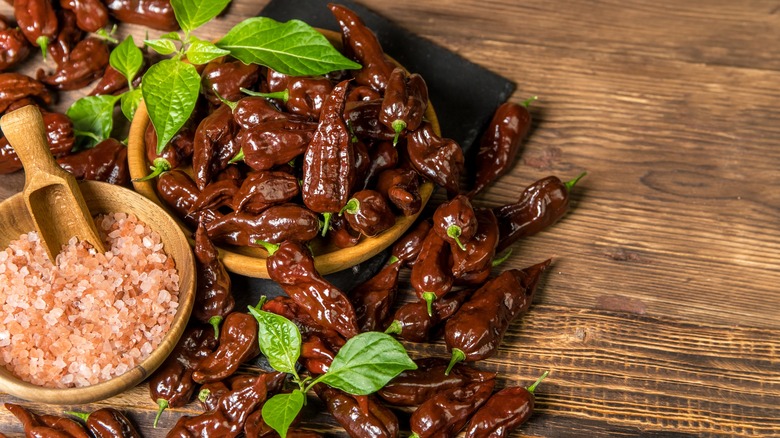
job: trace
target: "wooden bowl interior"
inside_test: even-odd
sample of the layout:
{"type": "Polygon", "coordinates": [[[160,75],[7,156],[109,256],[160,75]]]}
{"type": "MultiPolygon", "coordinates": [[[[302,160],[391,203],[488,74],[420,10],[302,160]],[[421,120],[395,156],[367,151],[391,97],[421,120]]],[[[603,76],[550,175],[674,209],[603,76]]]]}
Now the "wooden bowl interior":
{"type": "MultiPolygon", "coordinates": [[[[363,237],[356,246],[343,249],[332,247],[324,247],[315,242],[313,248],[315,255],[315,266],[321,274],[333,273],[356,265],[371,258],[395,242],[417,219],[419,213],[408,217],[398,216],[395,226],[372,238],[363,237]]],[[[220,256],[226,268],[232,272],[255,278],[269,278],[265,261],[267,253],[259,248],[228,245],[219,245],[220,256]]],[[[145,145],[145,132],[150,122],[145,104],[141,103],[132,121],[128,144],[128,158],[130,175],[134,180],[148,175],[150,163],[146,160],[145,145]]],[[[136,191],[166,209],[172,216],[176,216],[157,195],[154,181],[133,182],[136,191]]],[[[423,207],[426,205],[434,189],[433,183],[426,182],[419,187],[423,207]]],[[[318,29],[336,48],[341,49],[341,37],[339,33],[327,30],[318,29]]],[[[440,133],[440,128],[434,108],[429,104],[425,117],[433,126],[435,132],[440,133]]],[[[189,237],[195,232],[182,222],[175,219],[189,237]]]]}
{"type": "MultiPolygon", "coordinates": [[[[26,400],[52,404],[77,404],[88,403],[108,398],[124,391],[140,383],[166,359],[178,341],[186,326],[193,306],[195,290],[195,267],[192,252],[185,236],[175,221],[151,201],[131,190],[105,183],[89,181],[78,184],[92,215],[114,212],[132,213],[161,235],[165,252],[174,259],[180,279],[179,306],[171,327],[160,344],[146,360],[122,375],[101,383],[87,387],[63,389],[43,388],[20,380],[3,367],[0,367],[0,390],[26,400]]],[[[6,248],[11,241],[18,239],[20,235],[34,230],[34,226],[27,211],[20,193],[0,203],[0,248],[6,248]]]]}

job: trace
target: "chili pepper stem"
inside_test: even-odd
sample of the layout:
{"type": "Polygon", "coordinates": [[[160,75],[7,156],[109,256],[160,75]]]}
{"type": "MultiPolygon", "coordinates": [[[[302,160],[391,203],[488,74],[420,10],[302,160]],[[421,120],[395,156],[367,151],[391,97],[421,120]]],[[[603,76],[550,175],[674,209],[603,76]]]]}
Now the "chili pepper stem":
{"type": "Polygon", "coordinates": [[[44,35],[40,35],[36,40],[36,44],[40,47],[42,51],[42,55],[44,60],[46,59],[47,52],[47,48],[49,43],[49,37],[48,37],[44,35]]]}
{"type": "Polygon", "coordinates": [[[391,255],[386,264],[387,265],[392,265],[398,262],[399,262],[400,259],[396,256],[395,255],[391,255]]]}
{"type": "Polygon", "coordinates": [[[356,214],[359,210],[360,206],[360,201],[355,198],[351,198],[339,212],[339,217],[345,212],[352,215],[356,214]]]}
{"type": "Polygon", "coordinates": [[[395,131],[395,135],[393,141],[393,146],[395,147],[398,141],[401,134],[406,128],[407,125],[405,121],[399,119],[394,121],[393,121],[391,125],[394,131],[395,131]]]}
{"type": "Polygon", "coordinates": [[[453,239],[460,249],[465,251],[466,249],[465,245],[461,242],[459,238],[461,234],[461,227],[457,225],[450,225],[447,229],[447,235],[453,239]]]}
{"type": "Polygon", "coordinates": [[[266,241],[256,240],[255,243],[263,247],[268,252],[269,256],[273,256],[274,253],[279,249],[280,245],[271,243],[266,241]]]}
{"type": "Polygon", "coordinates": [[[448,376],[454,366],[458,363],[466,359],[465,353],[461,350],[457,348],[453,348],[452,353],[451,360],[444,374],[448,376]]]}
{"type": "Polygon", "coordinates": [[[157,400],[158,406],[158,410],[153,423],[153,428],[156,428],[161,415],[162,414],[164,410],[168,408],[169,404],[168,400],[162,398],[157,400]]]}
{"type": "Polygon", "coordinates": [[[508,250],[502,255],[498,258],[494,259],[491,263],[491,267],[496,267],[500,265],[506,261],[506,260],[512,255],[513,251],[511,248],[508,250]]]}
{"type": "Polygon", "coordinates": [[[201,402],[205,402],[206,400],[209,396],[211,392],[208,388],[204,388],[199,391],[197,399],[201,402]]]}
{"type": "Polygon", "coordinates": [[[417,434],[413,432],[408,438],[419,438],[419,434],[418,436],[417,434]]]}
{"type": "Polygon", "coordinates": [[[242,87],[240,90],[244,93],[250,96],[257,97],[262,97],[268,99],[279,99],[286,103],[289,99],[289,90],[287,89],[279,92],[265,93],[253,91],[242,87]]]}
{"type": "Polygon", "coordinates": [[[532,385],[527,388],[526,387],[527,391],[533,394],[537,386],[549,375],[549,371],[545,371],[532,385]]]}
{"type": "Polygon", "coordinates": [[[401,323],[397,320],[393,320],[392,322],[387,328],[384,332],[386,334],[401,334],[402,332],[402,328],[401,323]]]}
{"type": "Polygon", "coordinates": [[[230,164],[233,164],[240,161],[243,161],[245,157],[243,149],[240,149],[238,153],[232,158],[229,161],[230,164]]]}
{"type": "Polygon", "coordinates": [[[150,166],[151,173],[144,177],[133,179],[133,182],[141,182],[151,180],[155,178],[165,172],[171,169],[171,165],[164,157],[159,157],[154,160],[153,165],[154,166],[150,166]]]}
{"type": "Polygon", "coordinates": [[[216,315],[209,318],[208,322],[214,329],[214,333],[215,339],[219,339],[220,327],[221,322],[223,321],[223,317],[218,315],[216,315]]]}
{"type": "Polygon", "coordinates": [[[431,292],[424,292],[421,297],[426,301],[427,312],[429,317],[432,317],[432,306],[433,302],[437,297],[435,293],[431,292]]]}
{"type": "Polygon", "coordinates": [[[67,411],[63,412],[67,415],[70,415],[76,417],[80,419],[84,422],[87,422],[88,419],[90,414],[86,413],[79,412],[73,411],[67,411]]]}
{"type": "Polygon", "coordinates": [[[522,102],[521,105],[527,108],[529,108],[532,103],[537,100],[538,100],[538,96],[533,96],[528,99],[522,102]]]}
{"type": "Polygon", "coordinates": [[[580,179],[587,175],[587,172],[583,172],[575,178],[571,180],[564,183],[566,187],[567,191],[571,191],[572,188],[577,184],[580,179]]]}
{"type": "Polygon", "coordinates": [[[323,223],[321,237],[325,237],[330,228],[330,224],[332,217],[332,213],[323,213],[324,222],[323,223]]]}
{"type": "Polygon", "coordinates": [[[212,91],[215,95],[221,102],[231,108],[231,112],[235,111],[236,108],[238,103],[236,102],[229,101],[221,96],[219,92],[217,90],[215,86],[212,90],[212,91]]]}

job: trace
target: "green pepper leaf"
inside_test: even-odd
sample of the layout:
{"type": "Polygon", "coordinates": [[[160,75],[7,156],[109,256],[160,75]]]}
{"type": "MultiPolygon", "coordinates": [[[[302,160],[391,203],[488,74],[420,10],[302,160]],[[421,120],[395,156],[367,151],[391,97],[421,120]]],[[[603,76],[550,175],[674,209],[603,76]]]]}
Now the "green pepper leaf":
{"type": "Polygon", "coordinates": [[[120,103],[121,109],[123,113],[128,120],[132,121],[137,108],[142,98],[142,90],[139,88],[131,91],[126,92],[121,95],[120,103]]]}
{"type": "Polygon", "coordinates": [[[162,55],[169,55],[174,53],[178,50],[176,46],[175,42],[170,39],[158,39],[156,40],[145,40],[144,42],[147,47],[149,47],[159,54],[162,55]]]}
{"type": "Polygon", "coordinates": [[[174,31],[159,36],[160,39],[166,39],[170,40],[181,41],[181,37],[178,32],[174,31]]]}
{"type": "Polygon", "coordinates": [[[143,65],[143,55],[141,51],[135,44],[132,35],[128,35],[128,37],[111,52],[109,61],[111,66],[125,76],[130,84],[133,80],[143,65]]]}
{"type": "Polygon", "coordinates": [[[302,408],[305,400],[305,395],[301,390],[297,389],[289,393],[282,393],[274,395],[272,398],[266,401],[262,408],[262,417],[266,424],[278,432],[281,438],[285,438],[289,427],[295,419],[302,408]]]}
{"type": "Polygon", "coordinates": [[[193,38],[191,43],[186,52],[187,60],[196,65],[205,64],[220,57],[231,54],[228,50],[221,49],[214,45],[213,43],[195,38],[193,38]]]}
{"type": "Polygon", "coordinates": [[[259,327],[258,336],[260,350],[267,358],[271,366],[278,371],[292,374],[297,377],[295,366],[301,351],[301,335],[296,325],[285,317],[269,312],[264,311],[257,307],[248,306],[250,313],[256,318],[259,327]]]}
{"type": "Polygon", "coordinates": [[[186,32],[190,32],[195,29],[206,23],[220,14],[231,0],[171,0],[171,4],[180,27],[186,32]]]}
{"type": "Polygon", "coordinates": [[[409,357],[403,346],[391,336],[378,332],[365,332],[350,339],[339,351],[335,357],[327,373],[315,380],[354,395],[366,395],[377,391],[403,371],[417,369],[416,365],[409,357]]]}
{"type": "Polygon", "coordinates": [[[97,143],[110,137],[114,122],[113,115],[115,105],[121,96],[103,95],[99,96],[88,96],[77,100],[73,104],[67,111],[67,116],[73,121],[74,132],[79,133],[80,140],[77,147],[81,149],[94,147],[97,143]]]}
{"type": "Polygon", "coordinates": [[[299,76],[312,76],[325,74],[335,70],[350,69],[360,69],[361,65],[346,58],[333,47],[324,36],[307,24],[298,20],[292,20],[285,23],[281,23],[266,17],[254,17],[243,21],[234,27],[218,42],[216,46],[230,51],[233,56],[246,64],[253,63],[264,65],[286,75],[299,76]]]}
{"type": "Polygon", "coordinates": [[[171,59],[166,59],[152,66],[144,75],[142,89],[143,98],[146,104],[150,118],[158,135],[157,153],[160,154],[165,146],[188,120],[195,107],[200,90],[200,77],[194,65],[171,59]]]}

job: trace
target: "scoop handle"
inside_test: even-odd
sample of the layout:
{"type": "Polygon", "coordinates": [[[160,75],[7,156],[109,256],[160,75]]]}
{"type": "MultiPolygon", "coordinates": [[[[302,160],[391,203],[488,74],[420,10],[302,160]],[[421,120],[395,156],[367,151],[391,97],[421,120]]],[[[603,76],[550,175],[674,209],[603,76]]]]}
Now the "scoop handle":
{"type": "Polygon", "coordinates": [[[74,236],[80,240],[89,242],[98,251],[103,252],[104,248],[91,215],[74,177],[60,167],[55,161],[49,149],[44,123],[39,109],[33,105],[29,105],[4,115],[0,121],[3,133],[21,161],[25,171],[25,184],[23,198],[37,230],[41,236],[49,257],[53,260],[67,241],[74,236]]]}

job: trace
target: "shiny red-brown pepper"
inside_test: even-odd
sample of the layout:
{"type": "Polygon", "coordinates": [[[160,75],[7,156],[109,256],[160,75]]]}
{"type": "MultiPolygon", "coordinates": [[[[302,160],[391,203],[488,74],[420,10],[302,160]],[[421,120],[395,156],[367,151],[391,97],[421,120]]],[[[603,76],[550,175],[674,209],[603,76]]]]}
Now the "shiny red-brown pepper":
{"type": "Polygon", "coordinates": [[[220,97],[229,101],[236,101],[245,96],[241,91],[241,88],[249,88],[257,82],[260,67],[256,64],[245,64],[240,61],[230,61],[226,62],[219,60],[208,63],[204,69],[201,82],[202,89],[206,97],[212,104],[217,105],[221,103],[220,97]]]}
{"type": "Polygon", "coordinates": [[[189,175],[182,170],[178,169],[174,169],[161,175],[157,178],[156,187],[157,192],[161,199],[175,212],[177,216],[191,225],[197,225],[197,220],[191,216],[188,217],[190,210],[198,198],[200,192],[195,183],[189,175]]]}
{"type": "Polygon", "coordinates": [[[565,215],[569,208],[571,188],[585,175],[584,173],[573,180],[564,183],[558,177],[550,176],[534,182],[524,190],[517,202],[499,207],[493,209],[499,223],[500,235],[497,251],[501,252],[519,239],[535,234],[554,224],[565,215]]]}
{"type": "Polygon", "coordinates": [[[344,118],[348,124],[351,130],[358,138],[366,140],[372,139],[383,141],[391,141],[391,146],[395,136],[394,132],[379,122],[379,115],[381,111],[382,100],[373,100],[369,101],[349,102],[345,105],[344,118]]]}
{"type": "Polygon", "coordinates": [[[224,207],[231,207],[234,196],[238,192],[240,181],[232,178],[225,178],[211,183],[203,189],[189,212],[193,213],[204,210],[215,210],[224,207]]]}
{"type": "Polygon", "coordinates": [[[291,77],[277,72],[269,68],[267,74],[268,92],[279,92],[288,91],[288,97],[284,105],[288,112],[294,114],[308,117],[314,120],[318,120],[324,102],[328,95],[330,95],[333,89],[333,84],[326,78],[291,77]]]}
{"type": "Polygon", "coordinates": [[[531,126],[531,116],[526,106],[508,102],[501,105],[496,111],[487,130],[482,136],[479,149],[476,158],[474,185],[468,196],[471,198],[506,173],[514,162],[522,141],[527,134],[531,126]]]}
{"type": "Polygon", "coordinates": [[[353,102],[375,100],[381,100],[382,97],[380,93],[369,86],[364,85],[360,85],[351,88],[347,95],[347,102],[353,102]]]}
{"type": "Polygon", "coordinates": [[[53,3],[51,0],[16,0],[13,5],[14,7],[14,15],[21,30],[24,35],[31,44],[44,50],[57,34],[58,26],[58,22],[53,3]]]}
{"type": "Polygon", "coordinates": [[[547,376],[546,372],[533,384],[527,388],[517,386],[505,388],[493,394],[483,406],[474,414],[466,428],[465,438],[502,438],[527,421],[533,412],[535,399],[534,392],[539,383],[547,376]]]}
{"type": "Polygon", "coordinates": [[[251,168],[259,171],[272,169],[273,167],[285,164],[299,156],[305,153],[314,136],[313,126],[305,124],[291,124],[284,120],[272,120],[257,125],[249,129],[241,131],[238,138],[240,142],[239,146],[241,152],[239,156],[243,155],[243,161],[251,168]]]}
{"type": "Polygon", "coordinates": [[[64,169],[72,174],[79,180],[90,180],[107,182],[111,184],[127,186],[130,182],[127,158],[127,147],[117,140],[110,138],[99,143],[93,148],[57,158],[57,163],[64,169]]]}
{"type": "Polygon", "coordinates": [[[452,354],[451,365],[460,361],[477,361],[492,356],[497,350],[511,322],[529,309],[542,274],[551,263],[550,259],[522,270],[513,269],[505,271],[497,277],[491,280],[475,292],[469,300],[445,324],[445,341],[452,354]]]}
{"type": "Polygon", "coordinates": [[[459,278],[468,274],[478,272],[490,266],[494,258],[499,237],[499,227],[496,218],[491,209],[477,209],[475,212],[476,219],[478,224],[476,234],[468,241],[464,245],[466,249],[462,251],[455,245],[451,244],[453,264],[452,268],[454,276],[459,278]]]}
{"type": "Polygon", "coordinates": [[[348,339],[359,333],[355,312],[353,307],[346,295],[333,285],[324,279],[315,269],[313,256],[308,248],[299,242],[285,241],[278,245],[264,245],[269,251],[269,256],[266,260],[267,268],[270,278],[278,283],[287,294],[291,298],[300,306],[319,324],[328,329],[332,329],[348,339]]]}
{"type": "Polygon", "coordinates": [[[67,61],[58,66],[57,70],[47,76],[41,68],[37,73],[37,78],[42,82],[54,88],[61,90],[75,90],[85,87],[95,80],[100,78],[109,62],[109,51],[107,45],[102,41],[96,38],[87,38],[78,43],[71,53],[67,61]]]}
{"type": "Polygon", "coordinates": [[[357,84],[370,86],[381,93],[386,89],[389,78],[395,66],[385,55],[375,34],[365,25],[360,17],[351,10],[341,5],[331,3],[328,6],[339,23],[342,35],[342,41],[346,55],[362,65],[362,69],[353,72],[357,84]]]}
{"type": "Polygon", "coordinates": [[[221,380],[235,373],[242,363],[256,356],[260,353],[257,337],[258,329],[256,318],[246,313],[232,312],[225,318],[219,339],[219,347],[196,365],[193,374],[193,380],[199,383],[211,382],[221,380]]]}
{"type": "Polygon", "coordinates": [[[318,323],[304,308],[300,306],[292,299],[286,296],[278,296],[262,305],[263,310],[283,316],[292,321],[298,328],[305,342],[305,338],[316,336],[324,343],[330,351],[336,352],[343,346],[346,341],[339,333],[332,329],[326,328],[318,323]]]}
{"type": "Polygon", "coordinates": [[[179,29],[170,0],[104,0],[109,12],[118,20],[122,22],[129,23],[138,24],[162,31],[174,31],[179,29]]]}
{"type": "Polygon", "coordinates": [[[386,170],[395,168],[398,164],[399,160],[398,150],[394,147],[390,141],[380,141],[374,143],[369,150],[369,166],[361,183],[357,186],[364,189],[373,186],[376,180],[381,173],[386,170]]]}
{"type": "Polygon", "coordinates": [[[454,436],[460,431],[474,412],[488,400],[495,385],[495,380],[491,379],[486,381],[471,383],[464,387],[455,387],[439,392],[421,404],[413,413],[410,420],[410,425],[412,433],[411,438],[445,437],[454,436]]]}
{"type": "Polygon", "coordinates": [[[87,428],[94,438],[141,438],[140,434],[130,420],[121,412],[111,408],[102,408],[91,413],[68,412],[68,414],[75,416],[81,419],[85,422],[87,428]]]}
{"type": "Polygon", "coordinates": [[[201,322],[211,324],[215,330],[215,337],[219,338],[218,329],[220,322],[235,308],[235,300],[231,292],[231,280],[224,266],[218,257],[218,251],[209,238],[205,227],[201,221],[195,234],[195,243],[194,252],[197,264],[197,282],[195,303],[193,307],[192,316],[201,322]]]}
{"type": "Polygon", "coordinates": [[[31,412],[19,405],[8,403],[3,405],[22,423],[26,436],[33,438],[90,438],[88,432],[77,422],[68,418],[50,415],[38,415],[31,412]]]}
{"type": "Polygon", "coordinates": [[[428,304],[424,301],[410,302],[397,309],[392,320],[385,330],[386,334],[394,334],[404,340],[411,342],[429,342],[435,338],[440,330],[441,324],[454,314],[473,292],[473,290],[463,289],[446,295],[432,302],[431,314],[428,313],[428,304]]]}
{"type": "MultiPolygon", "coordinates": [[[[13,67],[25,59],[30,53],[30,46],[24,35],[20,29],[4,26],[0,31],[0,72],[13,67]]],[[[3,17],[0,15],[0,23],[5,23],[3,17]]]]}
{"type": "Polygon", "coordinates": [[[463,195],[459,195],[448,202],[442,203],[436,210],[433,215],[433,231],[437,233],[440,237],[452,245],[457,245],[461,250],[465,250],[465,243],[471,240],[477,232],[478,222],[473,207],[468,198],[463,195]]]}
{"type": "Polygon", "coordinates": [[[238,153],[238,143],[236,138],[239,129],[234,120],[230,106],[222,105],[202,120],[197,127],[194,139],[194,148],[192,164],[198,189],[203,190],[218,172],[226,167],[231,157],[238,153]],[[227,160],[219,160],[224,150],[229,150],[227,160]]]}
{"type": "Polygon", "coordinates": [[[397,258],[405,266],[411,266],[417,261],[419,253],[422,247],[422,243],[429,232],[431,228],[431,224],[426,220],[421,221],[394,243],[391,250],[391,254],[397,258]]]}
{"type": "Polygon", "coordinates": [[[145,180],[153,178],[165,171],[179,167],[185,164],[192,156],[194,152],[194,146],[195,128],[192,123],[188,122],[164,147],[161,154],[157,154],[157,136],[153,123],[148,125],[144,135],[146,156],[147,161],[152,164],[153,169],[149,176],[141,179],[145,180]]]}
{"type": "Polygon", "coordinates": [[[411,275],[411,283],[418,297],[428,304],[428,315],[432,314],[432,303],[449,292],[453,286],[454,280],[451,267],[452,263],[450,245],[435,232],[431,231],[427,235],[422,244],[417,261],[412,268],[411,275]]]}
{"type": "Polygon", "coordinates": [[[39,99],[49,105],[52,101],[52,96],[42,83],[28,76],[18,73],[9,73],[0,73],[0,113],[4,113],[14,102],[29,97],[33,97],[39,99]]]}
{"type": "Polygon", "coordinates": [[[459,145],[453,140],[440,137],[434,131],[430,123],[424,122],[421,127],[407,135],[407,153],[409,161],[413,168],[422,176],[445,188],[451,197],[458,193],[460,176],[464,166],[464,155],[459,145]]]}
{"type": "MultiPolygon", "coordinates": [[[[71,152],[75,141],[72,122],[66,115],[58,113],[46,112],[42,112],[43,119],[48,142],[51,153],[56,157],[60,157],[71,152]]],[[[0,174],[11,173],[22,169],[22,165],[16,153],[4,137],[0,137],[0,174]]]]}
{"type": "MultiPolygon", "coordinates": [[[[244,427],[244,433],[246,438],[279,438],[279,434],[272,428],[265,423],[262,417],[262,410],[257,410],[249,416],[244,427]]],[[[313,431],[293,429],[288,429],[286,436],[289,438],[322,438],[322,435],[313,431]]]]}
{"type": "Polygon", "coordinates": [[[315,386],[315,392],[325,403],[329,412],[346,431],[351,438],[393,438],[398,436],[399,432],[398,419],[390,410],[379,403],[372,397],[368,397],[368,411],[362,409],[356,397],[333,388],[320,384],[315,386]]]}
{"type": "Polygon", "coordinates": [[[101,0],[60,0],[60,4],[63,9],[71,10],[76,15],[78,27],[87,32],[96,32],[108,24],[108,10],[101,0]]]}
{"type": "Polygon", "coordinates": [[[248,130],[264,122],[276,120],[286,121],[290,119],[290,115],[279,111],[267,98],[250,96],[241,98],[235,105],[232,111],[235,122],[243,129],[248,130]]]}
{"type": "Polygon", "coordinates": [[[339,248],[347,248],[355,246],[359,242],[362,235],[351,227],[344,216],[334,215],[331,218],[326,236],[328,242],[339,248]]]}
{"type": "Polygon", "coordinates": [[[46,52],[55,62],[59,66],[67,62],[70,57],[71,53],[76,46],[83,38],[84,32],[77,26],[77,17],[73,12],[63,9],[57,10],[58,24],[58,30],[56,38],[50,42],[46,52]]]}
{"type": "Polygon", "coordinates": [[[459,365],[453,368],[449,374],[445,374],[449,362],[443,358],[430,357],[416,360],[417,369],[404,371],[394,378],[376,394],[393,406],[418,406],[441,391],[459,387],[464,387],[468,384],[476,382],[484,382],[495,379],[496,373],[483,371],[464,365],[459,365]]]}
{"type": "Polygon", "coordinates": [[[283,204],[270,207],[258,215],[242,212],[232,212],[207,223],[207,229],[212,240],[243,246],[258,246],[257,241],[263,241],[275,243],[290,240],[308,242],[318,235],[320,230],[320,224],[318,216],[309,210],[297,204],[283,204]]]}
{"type": "Polygon", "coordinates": [[[395,68],[389,78],[379,117],[380,122],[395,133],[394,144],[398,141],[399,136],[406,130],[415,131],[421,124],[428,105],[428,90],[424,79],[418,74],[407,75],[406,71],[401,68],[395,68]]]}
{"type": "Polygon", "coordinates": [[[285,172],[277,171],[258,171],[249,173],[232,200],[232,208],[237,211],[243,211],[254,214],[258,214],[275,205],[282,204],[290,201],[300,194],[300,187],[295,176],[285,172]]]}
{"type": "Polygon", "coordinates": [[[349,298],[353,305],[361,332],[374,331],[380,329],[383,323],[387,318],[395,300],[398,284],[399,274],[402,263],[397,260],[394,263],[391,259],[391,263],[387,265],[370,279],[356,287],[349,294],[349,298]]]}
{"type": "Polygon", "coordinates": [[[405,216],[410,216],[419,212],[422,207],[422,200],[419,190],[419,176],[413,169],[407,169],[398,168],[386,170],[379,174],[376,185],[376,190],[387,198],[392,204],[398,210],[405,216]]]}
{"type": "Polygon", "coordinates": [[[338,84],[327,98],[322,108],[319,125],[305,153],[303,167],[303,179],[302,192],[304,204],[313,211],[320,213],[338,213],[349,199],[349,192],[354,185],[355,175],[355,158],[350,133],[342,117],[348,81],[344,81],[338,84]]]}
{"type": "Polygon", "coordinates": [[[393,213],[390,209],[386,200],[379,192],[372,190],[363,190],[353,194],[353,197],[347,202],[342,211],[351,227],[355,230],[366,236],[372,237],[392,227],[395,223],[395,217],[393,213]]]}

